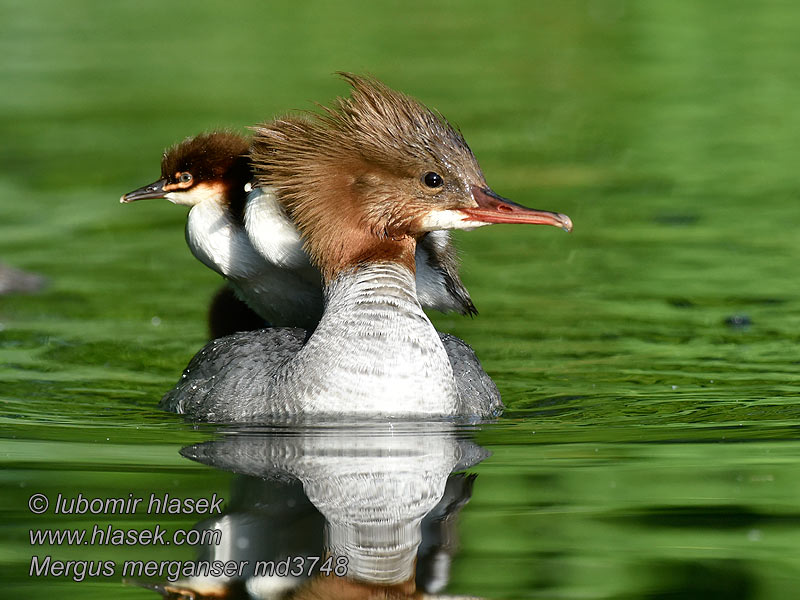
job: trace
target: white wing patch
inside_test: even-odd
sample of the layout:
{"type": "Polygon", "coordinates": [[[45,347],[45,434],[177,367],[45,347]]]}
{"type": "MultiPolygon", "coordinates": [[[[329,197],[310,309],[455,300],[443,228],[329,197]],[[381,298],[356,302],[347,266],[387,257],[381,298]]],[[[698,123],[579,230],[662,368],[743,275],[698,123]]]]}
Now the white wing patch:
{"type": "Polygon", "coordinates": [[[245,211],[245,226],[252,245],[266,260],[277,266],[287,268],[300,268],[309,266],[309,261],[303,249],[303,243],[299,233],[280,205],[273,189],[269,188],[254,188],[248,195],[245,211]]]}

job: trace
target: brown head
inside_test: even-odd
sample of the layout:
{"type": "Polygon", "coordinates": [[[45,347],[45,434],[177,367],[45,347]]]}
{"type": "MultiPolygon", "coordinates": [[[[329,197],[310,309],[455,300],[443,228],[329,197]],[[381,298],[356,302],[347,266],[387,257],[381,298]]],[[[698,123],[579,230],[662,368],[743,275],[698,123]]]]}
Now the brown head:
{"type": "Polygon", "coordinates": [[[165,198],[176,204],[191,206],[207,200],[244,205],[245,187],[252,177],[248,155],[250,143],[244,136],[222,131],[203,134],[185,140],[170,148],[164,153],[161,164],[161,178],[153,183],[121,196],[120,202],[126,203],[148,198],[165,198]]]}
{"type": "Polygon", "coordinates": [[[377,260],[399,260],[413,272],[415,240],[425,232],[440,229],[465,229],[500,222],[549,224],[571,230],[571,221],[564,215],[528,209],[502,199],[489,189],[478,164],[462,135],[441,116],[415,100],[375,80],[348,74],[341,74],[352,86],[350,98],[339,98],[319,114],[281,119],[257,127],[251,154],[258,186],[272,186],[305,238],[308,252],[328,282],[343,270],[377,260]]]}

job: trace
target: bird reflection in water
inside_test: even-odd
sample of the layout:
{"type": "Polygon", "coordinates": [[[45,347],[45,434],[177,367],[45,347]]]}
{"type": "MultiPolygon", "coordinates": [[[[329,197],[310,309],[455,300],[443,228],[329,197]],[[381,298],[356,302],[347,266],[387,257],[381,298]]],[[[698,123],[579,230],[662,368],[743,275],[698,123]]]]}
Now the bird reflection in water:
{"type": "Polygon", "coordinates": [[[456,517],[470,498],[475,477],[462,472],[485,459],[489,453],[469,439],[469,431],[446,423],[400,423],[377,425],[253,429],[227,433],[221,439],[183,448],[181,454],[192,460],[237,474],[224,515],[196,524],[195,529],[221,529],[222,543],[203,547],[198,561],[248,561],[241,578],[195,578],[141,585],[159,591],[166,598],[219,598],[266,599],[337,598],[346,599],[451,597],[439,595],[449,583],[451,560],[457,545],[456,517]],[[256,574],[255,565],[260,561],[277,563],[293,557],[321,557],[320,565],[328,556],[346,565],[347,576],[319,573],[300,577],[256,574]]]}

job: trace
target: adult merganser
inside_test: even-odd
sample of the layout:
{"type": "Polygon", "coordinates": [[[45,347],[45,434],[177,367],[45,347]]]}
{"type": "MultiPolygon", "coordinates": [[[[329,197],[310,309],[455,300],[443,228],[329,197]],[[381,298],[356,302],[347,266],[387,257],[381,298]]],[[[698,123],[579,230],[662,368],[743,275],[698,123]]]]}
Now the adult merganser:
{"type": "MultiPolygon", "coordinates": [[[[228,280],[238,296],[270,325],[314,329],[323,312],[322,280],[318,270],[310,264],[301,237],[270,189],[254,187],[251,182],[253,175],[249,162],[249,140],[232,132],[218,131],[186,139],[163,154],[160,180],[122,196],[123,203],[152,198],[165,198],[174,203],[190,207],[186,225],[186,241],[195,257],[228,280]]],[[[416,250],[417,282],[421,304],[428,308],[472,314],[476,312],[468,293],[458,276],[457,256],[446,231],[435,231],[424,236],[416,250]]]]}
{"type": "Polygon", "coordinates": [[[257,127],[251,154],[258,186],[271,189],[302,234],[311,262],[321,270],[325,288],[325,312],[311,335],[295,329],[269,329],[233,335],[210,342],[191,360],[176,387],[161,400],[164,408],[206,421],[237,421],[352,416],[418,418],[459,416],[494,417],[502,407],[495,387],[468,346],[456,338],[442,339],[422,310],[417,297],[414,277],[416,240],[427,232],[442,229],[470,229],[493,223],[548,224],[571,230],[572,222],[566,215],[530,209],[498,197],[487,185],[476,160],[460,133],[442,117],[417,101],[374,80],[343,73],[352,88],[350,99],[339,98],[323,113],[306,118],[288,117],[257,127]]]}

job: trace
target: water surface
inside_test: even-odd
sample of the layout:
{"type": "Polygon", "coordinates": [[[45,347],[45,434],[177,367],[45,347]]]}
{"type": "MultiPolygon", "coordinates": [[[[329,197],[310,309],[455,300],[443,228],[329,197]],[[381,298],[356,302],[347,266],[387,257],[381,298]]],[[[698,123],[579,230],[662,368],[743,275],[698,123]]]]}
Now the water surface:
{"type": "MultiPolygon", "coordinates": [[[[188,135],[220,126],[238,130],[293,108],[305,109],[346,91],[333,71],[370,72],[439,109],[461,127],[494,190],[521,203],[570,214],[576,227],[570,236],[551,228],[493,227],[459,235],[465,281],[481,314],[476,319],[433,315],[436,326],[469,341],[500,388],[509,411],[498,423],[451,434],[485,450],[483,460],[457,468],[452,517],[455,527],[444,584],[417,573],[419,585],[437,593],[495,598],[794,598],[800,581],[798,342],[800,328],[798,174],[800,8],[787,1],[557,2],[340,4],[246,2],[224,7],[211,2],[0,3],[0,135],[0,261],[47,276],[50,285],[43,293],[0,298],[0,396],[3,406],[2,578],[10,598],[148,598],[155,593],[114,576],[76,582],[64,577],[28,577],[33,554],[61,560],[189,560],[198,547],[30,546],[30,528],[88,528],[104,522],[123,528],[192,528],[203,515],[34,515],[27,506],[32,494],[109,498],[169,493],[182,497],[224,497],[228,511],[301,499],[296,483],[198,461],[184,450],[228,439],[223,431],[191,425],[157,410],[157,401],[206,338],[205,311],[219,279],[192,258],[182,239],[183,209],[164,202],[119,206],[118,196],[156,178],[162,148],[188,135]]],[[[261,538],[303,553],[324,534],[317,506],[307,530],[261,538]]],[[[259,432],[266,444],[283,438],[259,432]]]]}

